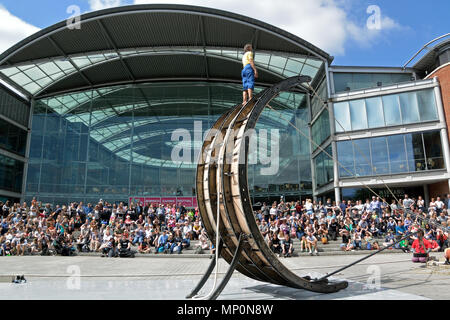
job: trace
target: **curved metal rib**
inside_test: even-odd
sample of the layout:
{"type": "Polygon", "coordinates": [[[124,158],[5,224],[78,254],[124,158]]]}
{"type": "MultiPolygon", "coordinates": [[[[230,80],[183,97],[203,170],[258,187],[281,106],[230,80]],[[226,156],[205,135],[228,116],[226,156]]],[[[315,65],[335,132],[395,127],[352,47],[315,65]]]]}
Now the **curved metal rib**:
{"type": "Polygon", "coordinates": [[[242,255],[236,269],[251,278],[271,283],[323,293],[329,293],[338,291],[347,287],[348,282],[313,282],[308,278],[299,277],[284,266],[272,252],[264,240],[257,226],[250,199],[247,177],[249,146],[250,141],[246,137],[246,133],[255,128],[257,121],[266,105],[282,91],[286,91],[299,84],[310,81],[309,77],[298,76],[287,79],[263,91],[244,106],[238,105],[226,115],[221,116],[214,125],[202,147],[197,169],[197,194],[200,213],[210,239],[215,238],[217,204],[219,199],[220,225],[219,232],[226,249],[221,251],[221,255],[227,262],[231,263],[233,253],[237,248],[241,234],[245,235],[242,255]]]}

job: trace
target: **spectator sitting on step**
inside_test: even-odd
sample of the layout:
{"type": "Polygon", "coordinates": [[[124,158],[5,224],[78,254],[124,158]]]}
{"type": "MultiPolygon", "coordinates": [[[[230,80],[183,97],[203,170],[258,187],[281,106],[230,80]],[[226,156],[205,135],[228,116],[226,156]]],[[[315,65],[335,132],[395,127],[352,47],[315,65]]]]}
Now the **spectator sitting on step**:
{"type": "Polygon", "coordinates": [[[430,240],[429,243],[430,241],[431,250],[429,251],[434,252],[439,252],[441,248],[437,242],[436,240],[430,240]]]}
{"type": "Polygon", "coordinates": [[[342,243],[340,246],[341,250],[346,251],[354,251],[354,241],[350,238],[349,237],[347,243],[342,243]]]}
{"type": "Polygon", "coordinates": [[[394,236],[392,232],[392,231],[389,230],[385,238],[385,242],[383,244],[384,247],[387,247],[393,244],[394,242],[395,237],[394,236]]]}
{"type": "Polygon", "coordinates": [[[414,241],[412,245],[413,255],[412,261],[415,263],[419,262],[424,263],[426,263],[428,259],[429,255],[428,254],[431,249],[431,244],[424,236],[424,231],[420,228],[417,233],[417,239],[415,240],[414,241]]]}
{"type": "Polygon", "coordinates": [[[276,254],[280,254],[281,252],[281,248],[280,239],[279,239],[277,234],[275,233],[273,233],[271,238],[269,239],[268,244],[268,245],[273,253],[276,254]]]}
{"type": "Polygon", "coordinates": [[[326,223],[322,223],[317,231],[317,234],[320,239],[325,238],[327,238],[326,239],[328,243],[328,230],[326,226],[326,223]]]}
{"type": "Polygon", "coordinates": [[[187,233],[183,235],[182,240],[182,245],[183,249],[186,249],[190,247],[190,245],[191,237],[189,232],[187,232],[187,233]]]}
{"type": "Polygon", "coordinates": [[[199,239],[200,243],[197,245],[196,249],[207,250],[209,249],[209,243],[208,245],[209,240],[207,236],[206,231],[203,230],[199,237],[199,239]]]}
{"type": "MultiPolygon", "coordinates": [[[[437,231],[436,240],[442,250],[443,252],[445,248],[448,247],[448,232],[444,232],[440,229],[437,229],[437,231]]],[[[446,222],[441,224],[443,225],[441,226],[446,227],[446,222]]]]}
{"type": "Polygon", "coordinates": [[[189,233],[191,239],[191,241],[193,237],[192,236],[192,227],[189,223],[189,221],[185,221],[184,225],[182,229],[182,231],[183,235],[184,235],[188,233],[189,233]]]}
{"type": "Polygon", "coordinates": [[[199,237],[201,233],[202,228],[199,221],[198,222],[198,218],[194,223],[194,225],[192,227],[193,234],[193,238],[197,240],[199,237]]]}
{"type": "Polygon", "coordinates": [[[168,235],[166,230],[164,230],[162,234],[157,238],[156,243],[156,252],[154,253],[160,253],[164,251],[165,247],[166,244],[168,239],[168,235]]]}
{"type": "Polygon", "coordinates": [[[358,250],[358,249],[362,249],[362,232],[360,227],[358,225],[353,233],[353,236],[354,248],[358,250]]]}
{"type": "Polygon", "coordinates": [[[291,238],[288,233],[285,233],[285,236],[282,247],[282,254],[285,258],[287,257],[291,257],[294,250],[293,246],[293,242],[291,238]]]}
{"type": "Polygon", "coordinates": [[[318,255],[317,246],[317,242],[318,242],[316,237],[310,232],[308,232],[307,235],[306,239],[307,247],[309,250],[310,255],[313,255],[313,247],[314,249],[314,254],[318,255]]]}
{"type": "Polygon", "coordinates": [[[339,224],[337,223],[335,218],[331,219],[331,220],[329,224],[328,230],[328,234],[333,241],[336,241],[339,229],[339,224]]]}
{"type": "Polygon", "coordinates": [[[170,253],[176,252],[179,254],[181,254],[183,247],[182,245],[183,241],[180,230],[177,230],[174,235],[174,240],[172,245],[170,248],[170,253]]]}

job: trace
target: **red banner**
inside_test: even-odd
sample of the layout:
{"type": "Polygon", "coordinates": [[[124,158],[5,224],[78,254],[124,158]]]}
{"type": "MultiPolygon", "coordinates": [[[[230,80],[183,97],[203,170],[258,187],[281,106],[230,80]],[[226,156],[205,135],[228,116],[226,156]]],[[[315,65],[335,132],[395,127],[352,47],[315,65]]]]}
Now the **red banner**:
{"type": "Polygon", "coordinates": [[[145,205],[154,206],[156,206],[160,204],[161,202],[161,198],[153,197],[151,198],[145,198],[145,205]]]}
{"type": "Polygon", "coordinates": [[[151,206],[155,206],[160,204],[167,205],[182,205],[187,208],[197,208],[197,197],[161,197],[163,198],[157,197],[129,197],[129,203],[138,204],[144,206],[148,205],[151,206]]]}
{"type": "Polygon", "coordinates": [[[190,207],[188,208],[194,207],[193,200],[193,198],[191,197],[178,197],[177,200],[177,204],[186,207],[190,207]]]}
{"type": "Polygon", "coordinates": [[[171,205],[175,205],[177,202],[177,198],[175,197],[165,197],[161,198],[161,203],[164,205],[170,204],[171,205]]]}

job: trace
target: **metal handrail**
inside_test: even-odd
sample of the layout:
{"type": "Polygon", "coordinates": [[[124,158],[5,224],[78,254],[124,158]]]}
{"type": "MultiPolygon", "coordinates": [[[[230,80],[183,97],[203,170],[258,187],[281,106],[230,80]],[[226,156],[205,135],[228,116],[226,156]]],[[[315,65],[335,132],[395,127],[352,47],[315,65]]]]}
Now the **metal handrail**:
{"type": "Polygon", "coordinates": [[[450,33],[446,33],[448,34],[441,35],[441,36],[434,39],[424,45],[418,52],[414,54],[412,58],[406,62],[402,68],[404,70],[405,70],[407,65],[419,55],[427,46],[436,41],[446,37],[449,36],[450,36],[450,33]]]}

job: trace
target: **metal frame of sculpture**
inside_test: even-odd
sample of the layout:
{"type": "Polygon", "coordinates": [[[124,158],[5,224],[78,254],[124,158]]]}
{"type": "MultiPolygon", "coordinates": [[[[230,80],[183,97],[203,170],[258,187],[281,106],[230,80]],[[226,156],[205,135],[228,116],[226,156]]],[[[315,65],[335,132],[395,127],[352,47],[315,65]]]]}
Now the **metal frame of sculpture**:
{"type": "MultiPolygon", "coordinates": [[[[348,283],[344,281],[336,282],[330,282],[326,279],[319,281],[313,281],[308,277],[299,277],[282,264],[270,249],[260,232],[257,226],[251,203],[248,185],[247,173],[249,149],[249,140],[245,133],[254,128],[265,106],[282,91],[287,91],[306,82],[312,81],[310,77],[304,76],[296,76],[282,81],[262,91],[246,104],[237,106],[221,116],[212,127],[204,141],[197,165],[196,186],[199,211],[205,228],[210,239],[216,239],[216,212],[220,215],[219,229],[220,243],[216,245],[220,255],[230,266],[222,281],[211,295],[210,299],[216,299],[224,288],[235,270],[253,279],[274,284],[280,285],[322,293],[329,293],[336,292],[347,287],[348,283]]],[[[190,298],[197,294],[206,282],[214,268],[216,262],[213,258],[207,271],[197,286],[187,297],[190,298]]]]}

